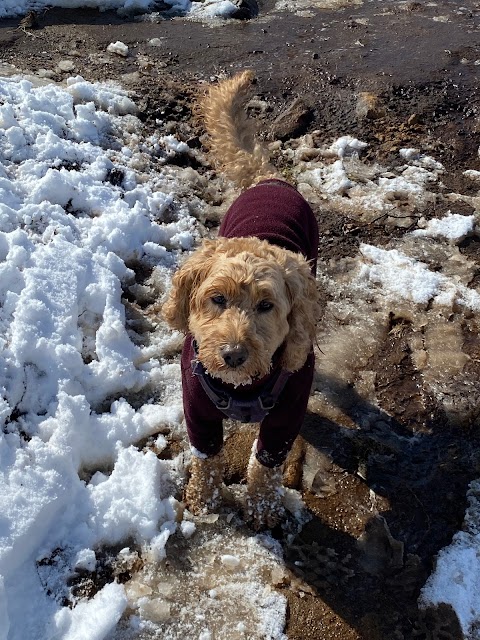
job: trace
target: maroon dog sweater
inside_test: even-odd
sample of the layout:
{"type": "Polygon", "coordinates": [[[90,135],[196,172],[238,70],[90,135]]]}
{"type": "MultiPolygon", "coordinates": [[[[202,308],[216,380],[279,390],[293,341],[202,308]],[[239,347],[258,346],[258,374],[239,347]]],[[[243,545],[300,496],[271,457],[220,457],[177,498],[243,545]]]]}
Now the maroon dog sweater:
{"type": "MultiPolygon", "coordinates": [[[[301,253],[310,263],[315,276],[319,234],[316,219],[308,203],[293,186],[280,180],[267,180],[242,193],[229,209],[220,227],[219,235],[223,237],[257,237],[296,253],[301,253]]],[[[274,467],[283,463],[301,427],[306,409],[314,372],[314,355],[312,349],[301,369],[287,376],[285,384],[275,404],[262,419],[257,442],[257,458],[265,466],[274,467]]],[[[223,419],[229,416],[217,406],[205,390],[199,375],[194,371],[197,360],[193,338],[190,334],[186,337],[181,360],[184,410],[188,434],[191,443],[198,453],[210,456],[219,453],[223,445],[223,419]]],[[[232,401],[234,406],[240,407],[274,385],[279,376],[283,376],[279,364],[282,351],[282,346],[273,357],[271,372],[264,377],[248,385],[236,387],[222,383],[217,379],[209,378],[213,386],[220,387],[232,401]]],[[[250,422],[247,409],[244,422],[250,422]]]]}

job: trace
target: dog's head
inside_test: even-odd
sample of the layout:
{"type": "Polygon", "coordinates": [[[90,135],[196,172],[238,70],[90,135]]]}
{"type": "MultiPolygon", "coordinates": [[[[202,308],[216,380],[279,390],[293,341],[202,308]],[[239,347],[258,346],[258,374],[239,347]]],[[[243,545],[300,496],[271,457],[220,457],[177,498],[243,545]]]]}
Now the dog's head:
{"type": "Polygon", "coordinates": [[[189,257],[174,275],[169,297],[163,307],[163,315],[171,327],[192,334],[198,346],[198,357],[209,374],[234,385],[247,384],[255,377],[261,377],[269,372],[274,353],[283,345],[281,366],[290,371],[296,371],[303,365],[311,348],[318,314],[318,290],[308,262],[301,256],[255,238],[220,238],[212,241],[205,241],[202,247],[189,257]]]}

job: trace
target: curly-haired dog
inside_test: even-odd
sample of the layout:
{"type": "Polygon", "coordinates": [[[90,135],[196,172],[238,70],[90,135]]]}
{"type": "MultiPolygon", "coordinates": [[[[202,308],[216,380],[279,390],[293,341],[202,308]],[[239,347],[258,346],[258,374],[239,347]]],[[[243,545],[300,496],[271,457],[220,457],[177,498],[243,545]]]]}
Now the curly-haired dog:
{"type": "Polygon", "coordinates": [[[185,418],[193,453],[191,475],[186,492],[186,502],[195,513],[216,509],[221,501],[223,432],[222,421],[226,416],[245,422],[260,422],[258,437],[247,470],[247,514],[256,528],[275,525],[282,513],[282,465],[300,429],[305,413],[314,371],[313,342],[318,309],[318,295],[315,278],[318,243],[318,228],[312,209],[295,188],[278,178],[263,149],[251,136],[243,107],[245,93],[252,79],[251,72],[245,72],[210,88],[200,107],[216,158],[220,160],[226,173],[242,187],[257,184],[243,192],[226,213],[216,240],[206,241],[175,273],[169,297],[163,308],[164,317],[171,326],[187,334],[182,356],[182,375],[185,418]]]}

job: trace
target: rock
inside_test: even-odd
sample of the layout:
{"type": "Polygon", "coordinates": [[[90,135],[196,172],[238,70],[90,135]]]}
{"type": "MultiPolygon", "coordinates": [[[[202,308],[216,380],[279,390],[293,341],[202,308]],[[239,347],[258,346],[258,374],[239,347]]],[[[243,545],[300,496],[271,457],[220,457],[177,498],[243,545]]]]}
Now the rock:
{"type": "Polygon", "coordinates": [[[385,116],[385,110],[380,101],[378,96],[369,92],[360,92],[357,97],[356,114],[358,119],[367,119],[372,120],[381,118],[385,116]]]}
{"type": "Polygon", "coordinates": [[[272,569],[271,574],[271,582],[273,586],[279,587],[288,584],[288,575],[285,569],[279,566],[277,566],[272,569]]]}
{"type": "Polygon", "coordinates": [[[54,79],[56,75],[55,71],[47,69],[41,68],[37,70],[37,75],[41,78],[54,79]]]}
{"type": "Polygon", "coordinates": [[[128,74],[122,74],[121,78],[123,83],[129,85],[136,84],[142,81],[142,76],[139,72],[135,71],[137,72],[126,73],[128,74]]]}
{"type": "Polygon", "coordinates": [[[303,470],[302,485],[303,489],[311,492],[320,497],[324,497],[335,494],[337,490],[333,470],[332,461],[328,455],[312,446],[307,446],[304,461],[303,470]]]}
{"type": "Polygon", "coordinates": [[[119,551],[113,565],[113,572],[116,577],[123,574],[131,574],[140,569],[143,563],[137,551],[131,551],[129,547],[126,547],[119,551]]]}
{"type": "Polygon", "coordinates": [[[137,63],[139,67],[143,70],[149,71],[155,68],[164,68],[168,65],[163,62],[155,62],[147,56],[140,54],[137,57],[137,63]]]}
{"type": "Polygon", "coordinates": [[[75,64],[70,60],[62,60],[58,62],[57,67],[60,71],[65,72],[70,72],[74,70],[75,68],[75,64]]]}
{"type": "Polygon", "coordinates": [[[387,575],[392,572],[403,568],[404,564],[403,554],[404,548],[403,542],[394,539],[390,532],[387,522],[382,516],[378,515],[370,520],[367,524],[364,533],[358,538],[357,545],[362,554],[360,563],[366,572],[375,575],[387,575]]]}
{"type": "Polygon", "coordinates": [[[233,4],[237,7],[236,11],[233,11],[230,17],[237,19],[243,20],[247,20],[258,16],[259,8],[256,0],[233,0],[233,4]]]}
{"type": "Polygon", "coordinates": [[[161,47],[163,44],[163,39],[159,38],[153,38],[148,41],[148,45],[154,47],[161,47]]]}
{"type": "Polygon", "coordinates": [[[306,130],[313,118],[313,109],[307,105],[303,99],[298,97],[276,118],[271,127],[271,134],[273,138],[285,140],[302,135],[306,130]]]}

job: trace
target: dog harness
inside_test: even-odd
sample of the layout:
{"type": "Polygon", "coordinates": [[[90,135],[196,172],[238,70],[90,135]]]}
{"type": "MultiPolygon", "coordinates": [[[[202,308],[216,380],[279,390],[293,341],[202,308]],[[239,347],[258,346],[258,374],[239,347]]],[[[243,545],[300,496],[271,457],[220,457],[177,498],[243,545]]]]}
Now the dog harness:
{"type": "MultiPolygon", "coordinates": [[[[314,355],[312,350],[301,368],[293,373],[282,370],[275,356],[270,374],[259,380],[254,380],[251,385],[242,385],[235,387],[221,383],[207,373],[197,357],[193,337],[189,334],[186,338],[181,359],[183,401],[186,424],[190,443],[201,454],[211,456],[219,453],[223,445],[223,420],[227,417],[244,422],[260,422],[256,456],[263,465],[273,467],[282,464],[300,430],[304,418],[314,374],[314,355]]],[[[242,193],[229,209],[220,227],[219,236],[228,237],[257,237],[288,250],[305,255],[315,275],[319,234],[316,219],[307,201],[289,184],[277,179],[264,181],[242,193]]]]}
{"type": "MultiPolygon", "coordinates": [[[[252,394],[244,395],[227,389],[225,385],[218,382],[211,376],[207,372],[199,360],[192,360],[192,374],[197,376],[203,389],[216,408],[229,418],[244,423],[260,423],[274,407],[289,378],[293,373],[279,368],[267,381],[263,386],[252,394]]],[[[197,351],[195,340],[193,343],[195,352],[197,351]]]]}

